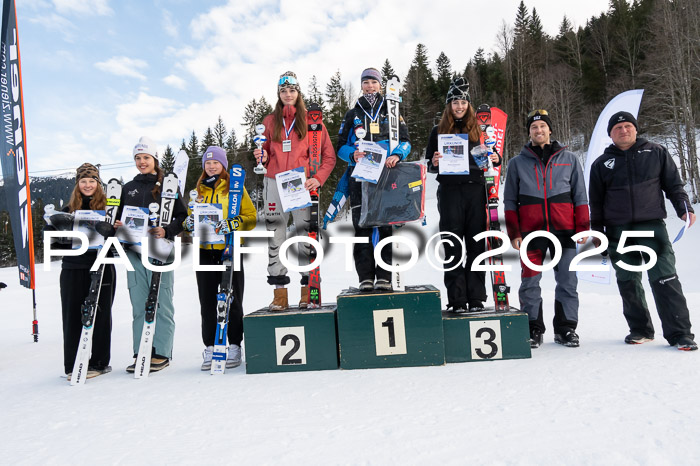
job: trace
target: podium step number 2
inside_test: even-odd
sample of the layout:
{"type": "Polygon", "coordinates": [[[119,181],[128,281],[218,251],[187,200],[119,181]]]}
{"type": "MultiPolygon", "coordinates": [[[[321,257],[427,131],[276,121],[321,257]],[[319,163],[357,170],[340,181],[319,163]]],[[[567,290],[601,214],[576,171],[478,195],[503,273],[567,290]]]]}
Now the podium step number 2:
{"type": "Polygon", "coordinates": [[[304,327],[295,327],[275,328],[277,365],[279,366],[288,365],[301,365],[306,364],[306,347],[304,327]]]}
{"type": "Polygon", "coordinates": [[[271,312],[266,309],[261,309],[243,317],[245,341],[246,372],[250,374],[260,373],[329,370],[337,369],[339,365],[336,328],[335,305],[324,304],[321,308],[301,310],[295,307],[281,312],[271,312]]]}

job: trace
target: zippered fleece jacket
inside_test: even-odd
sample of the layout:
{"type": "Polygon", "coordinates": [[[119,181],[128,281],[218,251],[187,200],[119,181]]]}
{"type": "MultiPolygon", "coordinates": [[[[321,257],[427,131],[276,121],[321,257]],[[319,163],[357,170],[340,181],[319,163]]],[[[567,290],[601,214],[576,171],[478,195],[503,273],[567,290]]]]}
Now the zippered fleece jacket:
{"type": "Polygon", "coordinates": [[[525,145],[519,155],[509,160],[504,195],[505,215],[507,231],[510,239],[523,238],[529,233],[539,230],[545,230],[559,236],[569,236],[589,229],[589,214],[587,198],[582,169],[575,155],[557,142],[552,141],[552,154],[545,165],[532,149],[531,142],[525,145]]]}
{"type": "Polygon", "coordinates": [[[672,203],[678,216],[682,217],[686,212],[694,212],[684,188],[675,163],[665,147],[642,138],[638,138],[635,144],[625,152],[613,144],[607,147],[602,155],[592,164],[589,187],[592,229],[603,232],[605,226],[620,225],[658,219],[667,218],[663,191],[672,203]]]}

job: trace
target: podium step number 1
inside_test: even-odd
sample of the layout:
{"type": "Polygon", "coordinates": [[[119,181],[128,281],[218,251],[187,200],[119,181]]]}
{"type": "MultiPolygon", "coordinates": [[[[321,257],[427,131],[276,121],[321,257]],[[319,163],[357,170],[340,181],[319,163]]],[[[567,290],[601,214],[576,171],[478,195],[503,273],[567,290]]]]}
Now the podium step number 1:
{"type": "Polygon", "coordinates": [[[382,310],[373,310],[376,355],[379,356],[403,354],[407,354],[404,315],[403,309],[386,309],[382,310]]]}

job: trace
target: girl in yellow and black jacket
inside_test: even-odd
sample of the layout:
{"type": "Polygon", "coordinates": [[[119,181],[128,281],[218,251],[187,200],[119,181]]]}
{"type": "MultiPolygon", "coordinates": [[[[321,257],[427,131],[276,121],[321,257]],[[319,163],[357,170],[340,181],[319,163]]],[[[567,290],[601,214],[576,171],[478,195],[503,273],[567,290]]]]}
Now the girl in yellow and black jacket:
{"type": "MultiPolygon", "coordinates": [[[[216,204],[221,204],[225,222],[229,225],[231,230],[251,231],[256,226],[256,211],[248,193],[245,189],[238,217],[229,219],[225,218],[229,208],[229,186],[228,163],[225,152],[221,147],[209,146],[204,153],[202,159],[203,171],[197,183],[196,189],[198,194],[197,202],[216,204]]],[[[202,338],[204,346],[202,370],[210,370],[217,323],[216,318],[217,295],[222,277],[222,271],[197,271],[196,275],[202,319],[202,338]]],[[[226,368],[237,367],[241,362],[241,343],[243,335],[243,312],[242,303],[244,288],[244,272],[242,266],[240,271],[232,271],[232,288],[234,297],[229,312],[228,335],[229,348],[226,368]]],[[[200,265],[222,265],[222,254],[225,244],[200,244],[200,265]]],[[[186,229],[193,231],[193,215],[186,220],[186,229]]]]}

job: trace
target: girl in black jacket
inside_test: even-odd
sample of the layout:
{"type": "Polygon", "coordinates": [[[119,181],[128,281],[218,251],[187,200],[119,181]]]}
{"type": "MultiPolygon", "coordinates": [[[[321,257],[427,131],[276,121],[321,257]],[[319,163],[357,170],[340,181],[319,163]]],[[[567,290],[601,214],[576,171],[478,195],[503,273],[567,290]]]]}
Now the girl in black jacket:
{"type": "MultiPolygon", "coordinates": [[[[133,152],[135,164],[140,173],[131,181],[124,185],[119,210],[116,218],[120,219],[124,206],[147,207],[152,203],[161,204],[161,192],[164,173],[159,164],[155,145],[151,139],[143,136],[134,148],[133,152]]],[[[153,340],[153,351],[150,368],[151,372],[159,371],[168,366],[172,355],[175,324],[173,298],[174,271],[162,272],[158,299],[157,324],[153,340]]],[[[134,320],[132,325],[134,358],[138,353],[145,315],[145,305],[149,292],[152,272],[146,269],[141,261],[141,254],[132,248],[125,252],[135,271],[127,271],[127,279],[134,320]]],[[[165,228],[159,227],[152,228],[147,232],[157,238],[165,238],[172,239],[183,230],[182,224],[188,214],[182,200],[179,196],[174,203],[174,209],[171,221],[165,228]]],[[[127,372],[134,373],[135,363],[127,367],[127,372]]],[[[124,224],[118,219],[114,226],[120,227],[124,224]]]]}
{"type": "MultiPolygon", "coordinates": [[[[89,248],[85,253],[79,256],[64,256],[62,260],[62,268],[60,276],[60,285],[64,346],[64,371],[70,376],[74,365],[82,329],[82,319],[81,308],[88,294],[91,281],[90,270],[97,256],[98,250],[89,248]]],[[[91,378],[111,371],[110,363],[111,329],[111,310],[115,293],[116,278],[114,265],[109,264],[104,266],[104,272],[94,325],[91,357],[89,361],[87,378],[91,378]]],[[[105,210],[106,197],[96,167],[88,163],[84,163],[77,170],[76,183],[68,205],[62,210],[71,213],[77,210],[105,210]]]]}
{"type": "MultiPolygon", "coordinates": [[[[441,232],[452,233],[465,242],[466,250],[466,264],[462,263],[463,251],[461,246],[452,235],[443,235],[443,239],[453,243],[443,243],[445,248],[445,257],[453,257],[445,266],[444,278],[448,299],[448,308],[456,312],[474,311],[484,310],[483,303],[486,299],[485,272],[471,271],[473,260],[486,249],[484,241],[475,242],[472,237],[486,229],[486,199],[484,174],[471,156],[471,150],[479,144],[481,133],[474,110],[470,102],[468,81],[462,77],[453,78],[446,100],[446,105],[439,124],[432,129],[426,151],[429,172],[437,173],[439,162],[442,156],[438,150],[438,134],[468,134],[468,152],[464,154],[469,160],[469,174],[437,175],[439,185],[437,194],[440,217],[439,226],[441,232]]],[[[491,158],[494,165],[500,165],[500,157],[494,153],[491,158]]]]}

